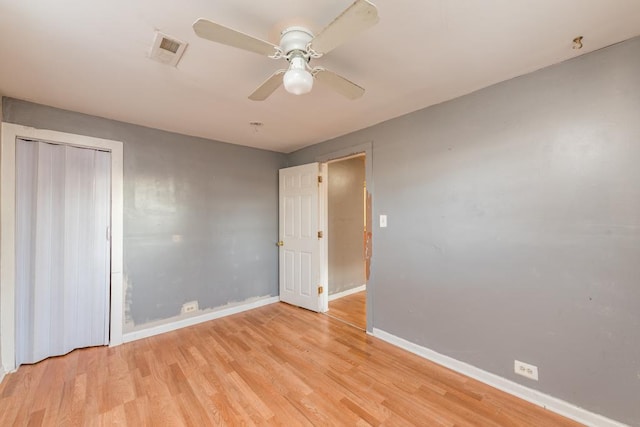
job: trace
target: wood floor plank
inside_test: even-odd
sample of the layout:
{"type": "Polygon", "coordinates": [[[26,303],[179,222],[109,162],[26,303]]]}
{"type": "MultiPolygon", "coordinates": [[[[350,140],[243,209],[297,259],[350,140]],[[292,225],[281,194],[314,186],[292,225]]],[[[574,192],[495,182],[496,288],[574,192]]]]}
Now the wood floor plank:
{"type": "Polygon", "coordinates": [[[27,427],[38,427],[44,424],[43,423],[43,422],[45,414],[45,410],[41,409],[30,414],[28,422],[27,427]]]}
{"type": "Polygon", "coordinates": [[[101,347],[77,350],[65,356],[48,359],[35,365],[26,365],[6,376],[0,387],[0,425],[67,426],[121,425],[126,426],[344,425],[355,426],[550,426],[573,427],[579,424],[402,350],[335,319],[284,304],[274,304],[113,348],[101,347]]]}
{"type": "Polygon", "coordinates": [[[362,330],[366,330],[366,291],[362,291],[339,298],[329,302],[329,310],[327,314],[352,325],[362,330]]]}

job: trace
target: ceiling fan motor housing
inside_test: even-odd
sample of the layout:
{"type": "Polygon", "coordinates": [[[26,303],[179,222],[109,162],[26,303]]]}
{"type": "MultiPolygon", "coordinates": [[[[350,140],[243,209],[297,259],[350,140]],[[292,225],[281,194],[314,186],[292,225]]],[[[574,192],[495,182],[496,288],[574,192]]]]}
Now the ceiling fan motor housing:
{"type": "Polygon", "coordinates": [[[287,55],[294,51],[300,51],[306,54],[307,52],[307,47],[313,38],[313,33],[309,30],[303,27],[296,26],[287,28],[281,32],[280,47],[285,55],[287,55]]]}

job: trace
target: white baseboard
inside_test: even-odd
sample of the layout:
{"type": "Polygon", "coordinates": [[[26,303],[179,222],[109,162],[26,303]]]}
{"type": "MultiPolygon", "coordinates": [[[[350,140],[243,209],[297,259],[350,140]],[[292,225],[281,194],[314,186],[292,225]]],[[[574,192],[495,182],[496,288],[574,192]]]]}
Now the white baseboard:
{"type": "Polygon", "coordinates": [[[329,301],[331,301],[356,293],[367,290],[366,289],[366,284],[350,289],[337,293],[330,295],[329,296],[329,301]]]}
{"type": "Polygon", "coordinates": [[[5,371],[3,367],[0,366],[0,383],[2,383],[2,379],[3,381],[5,375],[5,371]]]}
{"type": "Polygon", "coordinates": [[[514,382],[471,365],[441,354],[379,329],[373,327],[372,335],[389,343],[457,372],[477,380],[536,405],[586,425],[596,427],[629,427],[624,424],[594,413],[567,402],[514,382]]]}
{"type": "Polygon", "coordinates": [[[264,298],[241,304],[204,313],[200,315],[182,319],[136,331],[130,332],[123,334],[123,342],[129,342],[161,334],[208,321],[242,312],[275,303],[280,301],[279,296],[264,298]]]}

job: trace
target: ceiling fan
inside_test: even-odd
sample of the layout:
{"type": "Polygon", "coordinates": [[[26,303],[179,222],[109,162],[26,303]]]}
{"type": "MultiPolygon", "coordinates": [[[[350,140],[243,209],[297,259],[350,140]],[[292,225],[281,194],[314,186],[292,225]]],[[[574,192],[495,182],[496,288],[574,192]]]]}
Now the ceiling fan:
{"type": "Polygon", "coordinates": [[[356,99],[362,96],[366,90],[345,78],[322,67],[310,67],[309,62],[326,54],[360,32],[372,26],[378,22],[377,8],[367,0],[356,0],[316,36],[308,29],[300,26],[288,27],[282,31],[279,46],[202,18],[197,20],[193,25],[194,32],[201,38],[267,56],[273,59],[286,59],[289,63],[288,68],[276,71],[250,95],[249,99],[256,101],[266,100],[282,83],[289,94],[301,95],[310,92],[315,78],[349,99],[356,99]]]}

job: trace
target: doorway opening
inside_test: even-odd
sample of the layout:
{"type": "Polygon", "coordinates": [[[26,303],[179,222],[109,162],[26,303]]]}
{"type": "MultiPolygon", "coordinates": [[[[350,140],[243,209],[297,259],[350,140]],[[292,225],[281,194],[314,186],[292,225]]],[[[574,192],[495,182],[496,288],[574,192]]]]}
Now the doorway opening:
{"type": "Polygon", "coordinates": [[[368,278],[368,253],[370,253],[370,204],[368,200],[365,173],[366,156],[362,153],[326,162],[327,184],[327,247],[328,275],[327,279],[328,297],[328,310],[325,314],[366,331],[366,285],[368,278]]]}

